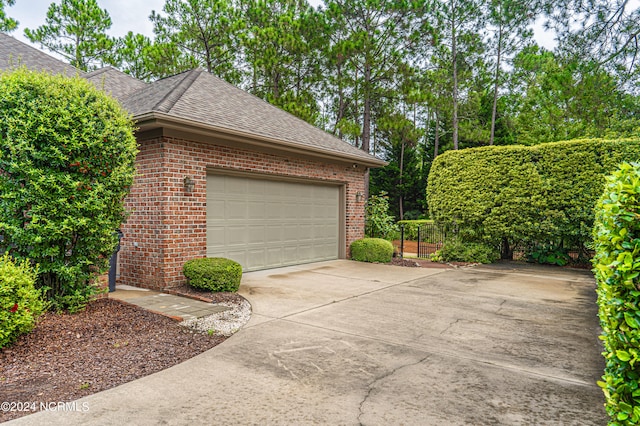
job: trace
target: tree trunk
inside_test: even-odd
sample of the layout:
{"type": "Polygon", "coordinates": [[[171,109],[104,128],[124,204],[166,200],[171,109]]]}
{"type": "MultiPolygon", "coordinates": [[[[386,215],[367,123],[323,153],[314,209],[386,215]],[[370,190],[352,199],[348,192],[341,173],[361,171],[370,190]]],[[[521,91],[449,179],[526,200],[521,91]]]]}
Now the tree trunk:
{"type": "Polygon", "coordinates": [[[371,100],[370,89],[371,71],[371,67],[369,64],[365,64],[364,87],[364,100],[363,98],[364,106],[363,113],[362,150],[368,153],[370,152],[370,140],[371,118],[371,100]]]}
{"type": "Polygon", "coordinates": [[[510,247],[508,239],[505,237],[503,237],[501,245],[501,259],[506,260],[513,260],[513,247],[510,247]]]}
{"type": "Polygon", "coordinates": [[[402,188],[403,178],[403,172],[404,156],[405,144],[404,137],[401,144],[401,149],[399,173],[399,214],[400,220],[403,220],[403,214],[404,216],[403,207],[403,192],[402,188]]]}
{"type": "Polygon", "coordinates": [[[439,138],[440,134],[439,130],[439,115],[437,109],[435,112],[435,126],[434,147],[434,154],[433,159],[436,160],[434,159],[438,156],[439,144],[439,138]]]}
{"type": "Polygon", "coordinates": [[[335,122],[333,128],[332,134],[335,135],[337,131],[338,136],[341,140],[343,137],[342,131],[338,127],[339,122],[343,119],[345,110],[344,90],[342,84],[342,69],[341,64],[337,64],[337,70],[338,92],[338,111],[335,122]]]}
{"type": "Polygon", "coordinates": [[[456,21],[455,16],[455,10],[452,10],[451,25],[452,53],[452,72],[453,82],[452,99],[453,113],[452,111],[453,142],[454,150],[458,150],[458,128],[459,124],[458,113],[458,85],[457,62],[457,46],[456,29],[455,25],[456,21]]]}
{"type": "Polygon", "coordinates": [[[492,115],[491,126],[490,145],[494,145],[495,132],[495,128],[497,112],[497,104],[499,84],[500,70],[501,57],[502,51],[502,47],[503,27],[501,23],[499,27],[497,58],[495,73],[494,90],[493,98],[492,115]]]}

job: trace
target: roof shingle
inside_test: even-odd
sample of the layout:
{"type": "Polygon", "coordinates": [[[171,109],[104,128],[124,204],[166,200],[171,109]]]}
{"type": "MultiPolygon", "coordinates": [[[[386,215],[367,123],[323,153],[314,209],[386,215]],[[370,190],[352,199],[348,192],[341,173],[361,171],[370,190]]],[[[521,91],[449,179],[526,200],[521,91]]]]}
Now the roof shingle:
{"type": "Polygon", "coordinates": [[[85,78],[120,101],[135,119],[161,114],[163,119],[186,120],[197,125],[243,135],[265,141],[275,148],[281,146],[311,153],[323,153],[332,157],[361,161],[370,166],[383,166],[384,162],[306,122],[200,69],[196,69],[150,83],[140,81],[109,66],[89,73],[85,73],[5,34],[0,33],[0,69],[13,69],[23,65],[30,69],[85,78]]]}
{"type": "Polygon", "coordinates": [[[147,86],[148,84],[114,68],[110,67],[105,67],[82,75],[82,77],[93,83],[98,88],[105,91],[115,98],[122,102],[126,98],[133,93],[147,86]]]}
{"type": "Polygon", "coordinates": [[[7,70],[16,69],[23,66],[34,71],[45,71],[54,74],[61,74],[69,76],[69,77],[82,74],[82,71],[51,56],[8,35],[0,32],[0,69],[7,70]]]}

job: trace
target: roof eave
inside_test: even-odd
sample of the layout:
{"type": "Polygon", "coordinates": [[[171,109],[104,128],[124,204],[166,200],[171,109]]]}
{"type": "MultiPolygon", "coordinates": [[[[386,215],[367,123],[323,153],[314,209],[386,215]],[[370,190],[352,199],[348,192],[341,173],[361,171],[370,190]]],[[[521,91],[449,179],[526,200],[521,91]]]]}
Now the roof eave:
{"type": "Polygon", "coordinates": [[[344,161],[366,167],[373,168],[383,167],[389,163],[367,154],[359,155],[354,155],[342,152],[311,147],[241,131],[211,125],[159,112],[148,112],[133,117],[139,132],[161,128],[173,129],[207,136],[216,137],[226,140],[234,140],[258,147],[277,148],[283,151],[319,158],[344,161]]]}

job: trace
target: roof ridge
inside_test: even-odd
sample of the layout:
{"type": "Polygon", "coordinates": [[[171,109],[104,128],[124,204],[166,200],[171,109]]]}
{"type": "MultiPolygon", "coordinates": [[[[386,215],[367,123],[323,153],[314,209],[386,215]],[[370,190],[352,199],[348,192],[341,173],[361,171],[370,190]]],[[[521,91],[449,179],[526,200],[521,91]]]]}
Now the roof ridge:
{"type": "Polygon", "coordinates": [[[159,101],[153,109],[160,112],[168,113],[184,94],[203,71],[201,68],[197,68],[186,72],[182,80],[159,101]]]}

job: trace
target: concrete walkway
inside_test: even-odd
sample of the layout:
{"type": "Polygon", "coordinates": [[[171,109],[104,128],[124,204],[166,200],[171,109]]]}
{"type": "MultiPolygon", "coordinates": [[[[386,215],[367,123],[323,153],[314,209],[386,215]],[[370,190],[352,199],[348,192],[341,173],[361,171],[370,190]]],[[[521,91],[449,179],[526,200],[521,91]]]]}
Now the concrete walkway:
{"type": "Polygon", "coordinates": [[[225,311],[230,309],[228,307],[189,298],[146,289],[137,288],[131,286],[121,285],[116,287],[116,291],[109,293],[109,298],[117,299],[126,303],[132,304],[179,321],[194,319],[225,311]]]}
{"type": "Polygon", "coordinates": [[[77,401],[77,411],[41,412],[11,422],[17,425],[129,424],[142,425],[301,425],[305,424],[366,425],[599,425],[606,424],[602,393],[595,384],[603,370],[593,279],[589,272],[516,265],[487,266],[464,269],[405,268],[341,261],[244,274],[241,292],[252,304],[255,313],[246,327],[217,347],[175,367],[77,401]]]}

